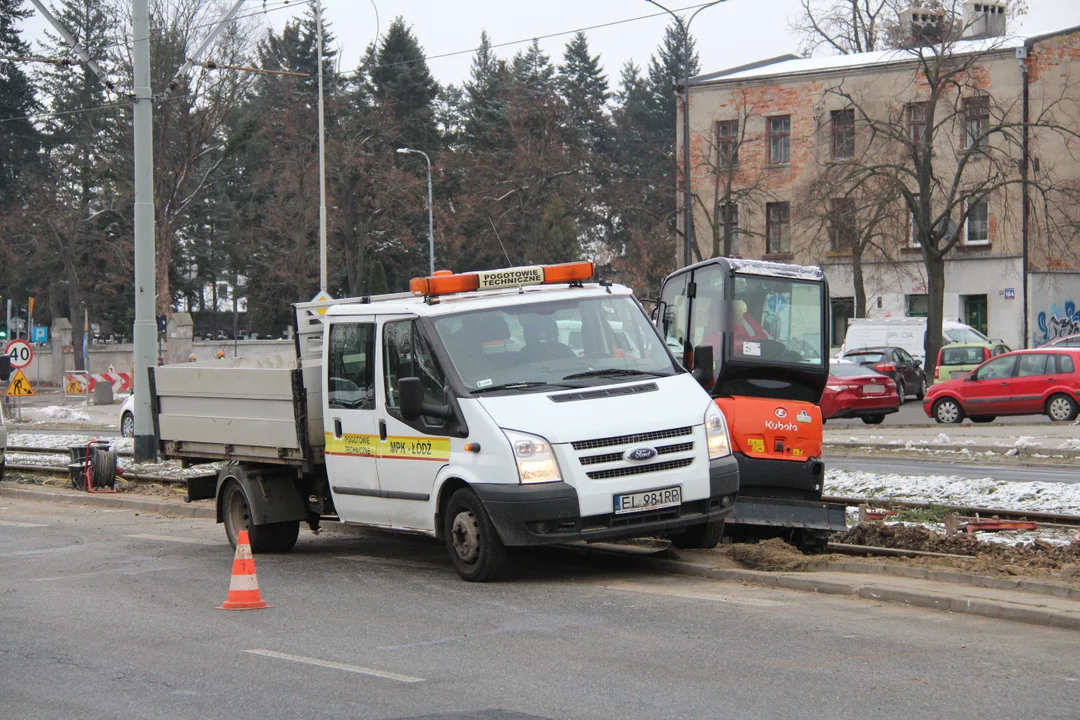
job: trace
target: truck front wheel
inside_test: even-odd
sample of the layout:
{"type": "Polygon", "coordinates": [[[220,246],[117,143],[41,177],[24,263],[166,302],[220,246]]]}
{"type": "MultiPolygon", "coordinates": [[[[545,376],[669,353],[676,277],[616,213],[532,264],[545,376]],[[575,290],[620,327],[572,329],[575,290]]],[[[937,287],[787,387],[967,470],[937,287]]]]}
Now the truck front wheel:
{"type": "Polygon", "coordinates": [[[461,488],[453,493],[447,505],[444,520],[443,534],[450,559],[456,571],[462,579],[472,582],[484,582],[496,579],[506,559],[506,549],[480,499],[471,488],[461,488]]]}
{"type": "Polygon", "coordinates": [[[229,542],[235,548],[240,531],[247,529],[252,553],[286,553],[293,548],[297,540],[299,532],[299,521],[290,521],[257,525],[251,523],[250,506],[242,485],[236,479],[228,479],[222,492],[222,515],[229,542]]]}
{"type": "Polygon", "coordinates": [[[723,534],[724,526],[724,520],[719,520],[696,525],[673,535],[668,538],[677,549],[711,549],[717,546],[723,534]]]}

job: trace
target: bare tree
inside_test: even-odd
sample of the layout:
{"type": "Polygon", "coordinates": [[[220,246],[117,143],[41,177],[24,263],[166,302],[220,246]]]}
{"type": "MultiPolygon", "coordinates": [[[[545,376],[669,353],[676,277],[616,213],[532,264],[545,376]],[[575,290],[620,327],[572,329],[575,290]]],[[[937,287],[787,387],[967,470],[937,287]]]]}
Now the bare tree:
{"type": "MultiPolygon", "coordinates": [[[[931,373],[942,338],[945,260],[966,235],[969,242],[973,231],[987,238],[991,224],[987,203],[1002,209],[999,222],[1008,221],[1011,208],[1022,207],[1025,188],[1039,196],[1044,206],[1062,207],[1057,195],[1064,191],[1045,162],[1040,175],[1023,173],[1025,132],[1037,132],[1046,140],[1055,135],[1067,144],[1080,138],[1075,122],[1077,87],[1066,80],[1053,97],[1049,87],[1043,90],[1038,110],[1025,119],[1018,93],[992,95],[988,66],[1000,45],[992,41],[962,45],[950,38],[938,44],[905,50],[913,61],[912,72],[897,71],[874,78],[872,89],[849,87],[843,82],[824,91],[824,102],[835,105],[839,100],[853,110],[860,138],[860,150],[835,168],[837,182],[848,188],[883,187],[899,195],[911,220],[913,244],[920,249],[926,272],[929,307],[925,351],[927,371],[931,373]]],[[[1064,220],[1047,212],[1046,221],[1058,225],[1064,220]]],[[[1055,251],[1064,256],[1072,250],[1062,243],[1055,251]]],[[[1049,242],[1061,241],[1064,235],[1051,231],[1049,242]]]]}
{"type": "MultiPolygon", "coordinates": [[[[708,195],[698,192],[693,193],[694,201],[704,216],[710,232],[711,250],[709,257],[739,255],[739,238],[749,236],[749,231],[739,224],[739,208],[761,204],[773,195],[766,185],[764,172],[759,165],[740,164],[739,154],[742,147],[762,142],[761,134],[749,134],[750,119],[759,116],[743,90],[734,96],[734,116],[715,122],[711,132],[705,135],[704,148],[696,160],[696,168],[707,168],[711,181],[708,195]]],[[[700,248],[695,248],[699,260],[702,259],[700,248]]]]}
{"type": "MultiPolygon", "coordinates": [[[[800,0],[800,10],[789,22],[789,30],[800,37],[800,52],[807,56],[822,52],[840,54],[855,54],[905,46],[907,41],[902,32],[901,14],[915,7],[924,10],[940,12],[942,16],[942,27],[951,29],[958,35],[963,26],[961,3],[954,0],[926,0],[916,3],[911,0],[800,0]]],[[[1027,12],[1027,0],[1005,0],[1008,17],[1013,20],[1027,12]]]]}

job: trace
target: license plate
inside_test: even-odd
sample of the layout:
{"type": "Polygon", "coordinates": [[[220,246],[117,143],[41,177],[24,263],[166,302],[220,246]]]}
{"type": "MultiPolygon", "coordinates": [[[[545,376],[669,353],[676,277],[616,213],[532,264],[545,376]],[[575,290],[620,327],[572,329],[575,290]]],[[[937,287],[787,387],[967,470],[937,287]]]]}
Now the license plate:
{"type": "Polygon", "coordinates": [[[613,496],[614,510],[615,515],[621,514],[646,511],[681,505],[681,487],[676,486],[667,488],[637,493],[618,495],[613,496]]]}
{"type": "Polygon", "coordinates": [[[865,385],[861,388],[864,394],[884,394],[885,390],[885,386],[881,385],[865,385]]]}

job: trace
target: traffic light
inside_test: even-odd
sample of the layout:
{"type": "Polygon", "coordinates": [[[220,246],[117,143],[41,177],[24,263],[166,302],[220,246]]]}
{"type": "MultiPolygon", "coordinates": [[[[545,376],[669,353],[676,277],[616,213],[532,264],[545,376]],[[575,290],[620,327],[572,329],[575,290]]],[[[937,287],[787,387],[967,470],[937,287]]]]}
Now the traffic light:
{"type": "Polygon", "coordinates": [[[7,338],[7,332],[6,328],[0,328],[0,340],[6,340],[7,338]]]}

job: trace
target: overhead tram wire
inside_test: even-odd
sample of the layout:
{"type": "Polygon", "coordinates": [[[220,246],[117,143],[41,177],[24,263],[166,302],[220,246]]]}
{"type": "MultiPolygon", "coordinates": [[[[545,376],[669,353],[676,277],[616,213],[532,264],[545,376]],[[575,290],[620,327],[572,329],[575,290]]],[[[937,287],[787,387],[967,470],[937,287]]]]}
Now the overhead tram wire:
{"type": "MultiPolygon", "coordinates": [[[[490,48],[494,49],[530,43],[534,41],[555,38],[593,30],[601,29],[663,16],[668,13],[662,12],[658,12],[562,31],[533,36],[517,40],[491,44],[490,48]]],[[[422,60],[426,61],[476,53],[480,48],[475,48],[423,56],[422,60]]],[[[410,60],[362,67],[358,70],[345,72],[339,75],[346,76],[357,74],[361,70],[394,67],[414,63],[418,60],[410,60]]],[[[704,7],[712,3],[704,2],[673,9],[675,13],[704,7]]]]}

